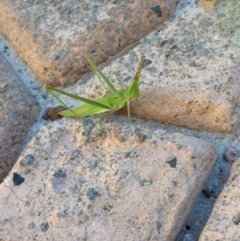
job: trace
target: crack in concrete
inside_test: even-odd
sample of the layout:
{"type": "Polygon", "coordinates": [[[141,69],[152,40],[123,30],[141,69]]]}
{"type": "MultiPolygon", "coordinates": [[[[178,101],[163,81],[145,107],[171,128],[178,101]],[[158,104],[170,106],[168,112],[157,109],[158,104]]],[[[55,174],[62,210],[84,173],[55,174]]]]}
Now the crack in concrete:
{"type": "Polygon", "coordinates": [[[3,180],[4,187],[5,187],[11,190],[15,197],[19,200],[26,203],[27,201],[24,200],[18,197],[14,190],[10,187],[7,186],[4,182],[3,180]]]}

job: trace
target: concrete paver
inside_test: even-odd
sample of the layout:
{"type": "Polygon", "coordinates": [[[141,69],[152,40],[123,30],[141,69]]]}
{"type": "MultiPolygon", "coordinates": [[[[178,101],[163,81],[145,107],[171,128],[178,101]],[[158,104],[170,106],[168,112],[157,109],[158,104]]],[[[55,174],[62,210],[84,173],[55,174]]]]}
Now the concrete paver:
{"type": "MultiPolygon", "coordinates": [[[[120,58],[103,70],[110,79],[116,79],[116,76],[129,83],[133,76],[138,64],[138,59],[141,54],[145,54],[145,66],[142,72],[141,80],[151,85],[142,84],[140,97],[132,104],[132,114],[140,119],[152,120],[164,123],[190,128],[215,132],[233,132],[239,123],[240,111],[239,112],[240,88],[240,43],[239,45],[240,30],[238,25],[239,19],[240,2],[233,0],[225,2],[210,10],[206,11],[198,12],[190,17],[180,17],[174,21],[169,22],[165,27],[155,31],[142,40],[140,44],[132,50],[126,55],[120,58]],[[229,35],[230,29],[234,29],[233,33],[229,35]]],[[[92,98],[102,91],[98,79],[95,77],[87,83],[86,91],[86,95],[92,98]]]]}
{"type": "Polygon", "coordinates": [[[22,82],[12,68],[0,53],[0,120],[0,183],[6,177],[16,161],[24,144],[24,140],[30,127],[38,116],[39,108],[30,93],[26,86],[24,86],[22,82]]]}
{"type": "Polygon", "coordinates": [[[116,54],[121,50],[139,40],[150,32],[166,19],[170,17],[174,11],[178,0],[157,0],[147,1],[143,0],[127,1],[123,0],[117,1],[95,1],[91,0],[77,1],[68,0],[62,1],[34,1],[30,0],[19,2],[4,0],[0,0],[0,33],[6,37],[19,55],[28,65],[41,81],[48,84],[57,85],[69,84],[74,82],[84,73],[88,70],[83,54],[88,53],[92,53],[96,63],[100,63],[106,60],[108,57],[116,54]]]}
{"type": "Polygon", "coordinates": [[[239,175],[240,169],[240,162],[239,164],[240,159],[238,158],[232,166],[231,171],[228,182],[225,186],[221,194],[218,198],[209,219],[205,226],[199,239],[199,241],[210,241],[214,240],[223,241],[235,241],[240,240],[239,224],[240,222],[240,195],[239,197],[240,181],[239,175]]]}
{"type": "Polygon", "coordinates": [[[191,207],[192,203],[210,172],[217,158],[217,152],[212,144],[193,137],[189,137],[178,133],[168,133],[162,129],[154,128],[149,124],[136,122],[139,127],[138,134],[134,133],[134,126],[124,117],[113,117],[103,122],[105,136],[100,138],[98,125],[96,119],[90,118],[83,119],[82,123],[71,120],[63,119],[46,126],[38,131],[37,135],[30,141],[11,172],[0,186],[0,210],[1,214],[0,225],[0,232],[3,240],[30,240],[34,239],[65,240],[150,240],[173,241],[177,234],[191,207]],[[19,185],[13,184],[13,176],[16,172],[24,181],[19,185]],[[14,232],[11,231],[14,226],[14,232]]]}

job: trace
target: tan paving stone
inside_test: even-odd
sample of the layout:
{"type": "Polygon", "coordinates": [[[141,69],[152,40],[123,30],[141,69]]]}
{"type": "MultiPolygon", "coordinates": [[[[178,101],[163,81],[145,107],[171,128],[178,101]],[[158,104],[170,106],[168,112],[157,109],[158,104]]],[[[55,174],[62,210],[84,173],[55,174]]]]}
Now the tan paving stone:
{"type": "MultiPolygon", "coordinates": [[[[141,54],[145,54],[145,66],[142,72],[141,80],[153,86],[142,84],[140,96],[132,105],[132,114],[139,118],[161,122],[196,129],[218,132],[233,132],[239,123],[240,77],[240,30],[238,24],[239,20],[240,2],[234,0],[227,1],[208,11],[199,12],[190,17],[180,17],[176,20],[168,23],[142,40],[140,44],[126,55],[120,58],[102,71],[111,79],[116,79],[116,76],[129,83],[133,76],[138,64],[138,59],[141,54]]],[[[95,87],[99,84],[95,76],[87,85],[86,89],[87,95],[91,98],[96,97],[96,93],[103,93],[99,87],[95,87]]]]}
{"type": "Polygon", "coordinates": [[[39,109],[34,99],[31,95],[27,88],[22,82],[9,64],[0,53],[0,183],[5,178],[15,163],[19,155],[21,150],[24,143],[24,139],[30,127],[37,118],[39,109]]]}
{"type": "Polygon", "coordinates": [[[153,30],[163,21],[171,16],[175,9],[178,0],[156,0],[148,1],[142,0],[96,1],[92,0],[74,1],[70,0],[60,1],[37,1],[29,0],[18,2],[19,1],[0,0],[0,33],[6,37],[19,55],[28,65],[41,81],[48,84],[57,85],[69,84],[74,82],[84,73],[88,70],[83,54],[88,53],[92,53],[96,63],[100,63],[106,60],[110,56],[114,55],[126,47],[137,42],[141,38],[153,30]]]}
{"type": "Polygon", "coordinates": [[[225,1],[226,0],[201,0],[201,5],[202,3],[203,8],[208,9],[209,9],[216,6],[218,3],[225,1]]]}
{"type": "Polygon", "coordinates": [[[104,240],[108,241],[143,240],[150,240],[173,241],[189,211],[195,198],[216,161],[217,153],[213,145],[202,140],[177,133],[169,133],[157,127],[151,127],[150,123],[137,121],[136,125],[140,128],[138,134],[134,134],[134,128],[125,117],[109,118],[104,121],[103,125],[105,136],[100,138],[96,119],[88,118],[79,121],[63,119],[41,128],[31,140],[11,172],[0,186],[0,239],[5,240],[44,240],[104,240]],[[13,181],[13,173],[19,178],[13,181]],[[20,183],[23,177],[25,182],[20,183]]]}
{"type": "Polygon", "coordinates": [[[216,202],[213,210],[207,222],[199,239],[199,241],[216,241],[214,240],[223,241],[236,241],[240,240],[239,224],[240,222],[240,197],[239,193],[240,185],[240,178],[239,174],[240,170],[240,162],[239,164],[240,159],[238,158],[236,162],[232,166],[230,175],[228,181],[225,186],[221,194],[218,198],[216,202]]]}

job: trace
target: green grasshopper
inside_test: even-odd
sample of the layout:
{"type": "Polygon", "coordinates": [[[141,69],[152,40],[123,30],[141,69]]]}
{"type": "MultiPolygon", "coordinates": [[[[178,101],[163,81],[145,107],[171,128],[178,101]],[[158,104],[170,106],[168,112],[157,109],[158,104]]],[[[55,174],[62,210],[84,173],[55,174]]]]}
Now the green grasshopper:
{"type": "MultiPolygon", "coordinates": [[[[82,117],[94,115],[105,114],[109,114],[114,112],[126,106],[127,106],[128,117],[132,124],[136,127],[131,118],[130,111],[130,101],[137,98],[139,95],[140,76],[143,64],[144,57],[142,56],[136,73],[131,84],[128,87],[118,79],[122,87],[124,85],[125,87],[120,90],[116,90],[116,89],[113,85],[97,66],[93,62],[91,58],[87,54],[85,56],[92,69],[99,79],[104,88],[109,91],[110,89],[110,93],[103,97],[93,101],[79,96],[75,95],[69,93],[55,88],[50,86],[46,86],[46,90],[62,104],[67,110],[62,111],[58,114],[62,116],[73,117],[82,117]],[[53,92],[57,92],[59,93],[80,101],[85,102],[85,104],[73,108],[69,108],[60,98],[56,96],[53,92]]],[[[100,120],[100,131],[102,130],[101,125],[101,117],[100,120]]]]}

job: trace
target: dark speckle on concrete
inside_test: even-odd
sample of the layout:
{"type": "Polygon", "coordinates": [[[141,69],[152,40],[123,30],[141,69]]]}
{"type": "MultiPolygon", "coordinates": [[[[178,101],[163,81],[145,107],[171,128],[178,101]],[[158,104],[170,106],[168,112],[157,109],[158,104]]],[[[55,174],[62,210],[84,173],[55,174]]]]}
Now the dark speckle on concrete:
{"type": "Polygon", "coordinates": [[[66,176],[66,172],[65,174],[62,170],[58,170],[58,171],[54,173],[54,177],[59,178],[66,178],[67,174],[66,176]]]}
{"type": "Polygon", "coordinates": [[[152,61],[148,59],[144,59],[143,66],[144,69],[146,67],[152,63],[152,61]]]}
{"type": "Polygon", "coordinates": [[[154,182],[152,180],[140,180],[140,186],[149,186],[154,182]]]}
{"type": "Polygon", "coordinates": [[[168,164],[169,162],[170,167],[175,168],[176,168],[177,162],[177,158],[176,157],[172,157],[168,159],[167,162],[168,164]]]}
{"type": "Polygon", "coordinates": [[[31,165],[34,163],[34,156],[30,154],[26,156],[20,161],[20,165],[24,166],[31,165]]]}
{"type": "Polygon", "coordinates": [[[99,162],[97,161],[89,161],[88,163],[90,167],[95,168],[98,166],[99,162]]]}
{"type": "Polygon", "coordinates": [[[87,192],[87,195],[90,200],[95,200],[95,199],[98,194],[98,192],[93,188],[89,188],[87,192]]]}
{"type": "Polygon", "coordinates": [[[35,225],[32,221],[30,224],[29,222],[28,229],[29,230],[31,230],[35,228],[35,225]]]}
{"type": "Polygon", "coordinates": [[[46,222],[47,223],[42,223],[40,227],[42,232],[46,232],[49,228],[49,224],[46,222]]]}
{"type": "Polygon", "coordinates": [[[14,172],[13,175],[13,181],[14,185],[19,185],[21,184],[26,180],[18,174],[14,172]]]}
{"type": "Polygon", "coordinates": [[[161,17],[162,15],[162,11],[160,6],[158,5],[153,7],[150,9],[156,13],[158,17],[161,17]]]}

